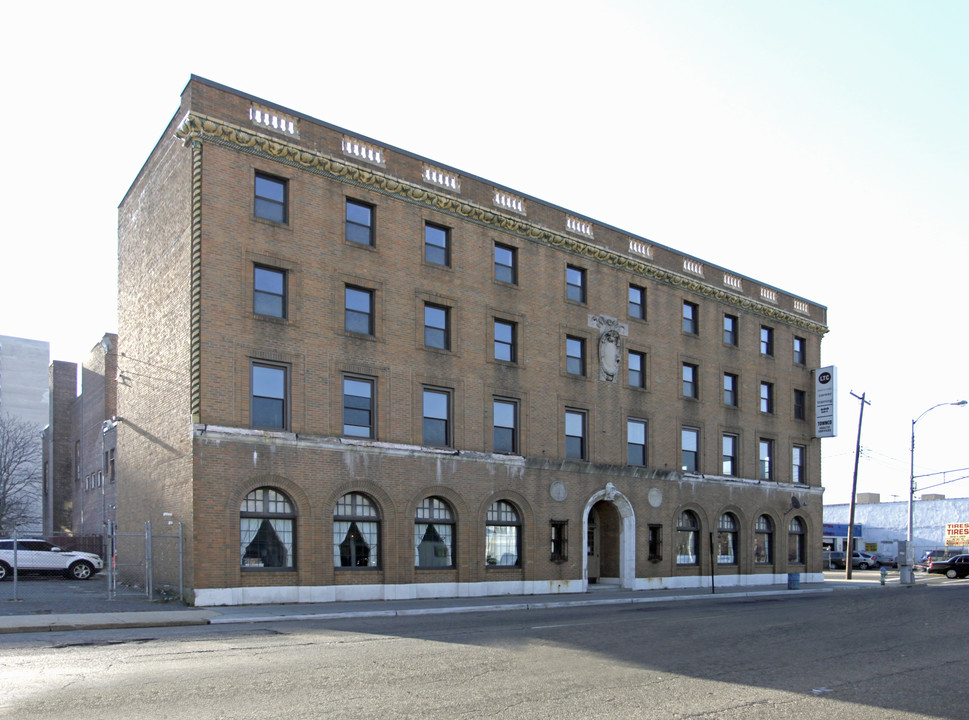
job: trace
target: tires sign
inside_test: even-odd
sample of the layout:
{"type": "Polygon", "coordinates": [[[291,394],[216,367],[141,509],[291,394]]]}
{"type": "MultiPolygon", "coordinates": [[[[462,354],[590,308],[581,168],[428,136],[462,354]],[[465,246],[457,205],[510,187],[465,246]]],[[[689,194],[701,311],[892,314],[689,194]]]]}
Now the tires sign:
{"type": "Polygon", "coordinates": [[[945,545],[948,547],[960,547],[969,545],[969,523],[947,523],[945,533],[945,545]]]}

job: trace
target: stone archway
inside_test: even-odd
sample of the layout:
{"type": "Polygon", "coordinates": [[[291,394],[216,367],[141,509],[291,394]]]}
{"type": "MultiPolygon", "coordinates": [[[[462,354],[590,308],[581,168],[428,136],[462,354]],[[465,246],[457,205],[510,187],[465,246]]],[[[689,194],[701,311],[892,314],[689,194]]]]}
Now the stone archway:
{"type": "Polygon", "coordinates": [[[633,589],[635,584],[636,550],[635,515],[630,501],[609,482],[604,489],[593,494],[587,502],[583,512],[583,578],[588,588],[588,583],[616,585],[626,589],[633,589]]]}

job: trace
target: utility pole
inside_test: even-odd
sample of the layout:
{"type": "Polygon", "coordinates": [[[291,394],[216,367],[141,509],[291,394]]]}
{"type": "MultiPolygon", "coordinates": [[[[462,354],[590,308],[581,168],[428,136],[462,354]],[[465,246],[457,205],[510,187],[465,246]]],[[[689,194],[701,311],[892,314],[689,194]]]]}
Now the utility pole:
{"type": "Polygon", "coordinates": [[[849,516],[847,548],[845,552],[846,570],[846,579],[850,580],[852,576],[852,567],[855,514],[855,501],[861,445],[860,441],[863,416],[865,405],[872,404],[865,399],[866,393],[863,392],[860,397],[851,390],[850,394],[861,401],[857,438],[849,516]]]}

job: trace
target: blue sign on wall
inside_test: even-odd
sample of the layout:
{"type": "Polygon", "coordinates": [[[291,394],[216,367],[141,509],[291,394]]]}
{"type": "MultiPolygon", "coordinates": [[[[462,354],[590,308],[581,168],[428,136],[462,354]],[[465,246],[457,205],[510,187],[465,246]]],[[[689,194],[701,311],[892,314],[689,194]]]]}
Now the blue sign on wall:
{"type": "MultiPolygon", "coordinates": [[[[823,523],[823,535],[826,537],[847,537],[849,528],[848,524],[823,523]]],[[[863,537],[863,528],[862,524],[855,524],[854,529],[853,536],[858,537],[863,537]]]]}

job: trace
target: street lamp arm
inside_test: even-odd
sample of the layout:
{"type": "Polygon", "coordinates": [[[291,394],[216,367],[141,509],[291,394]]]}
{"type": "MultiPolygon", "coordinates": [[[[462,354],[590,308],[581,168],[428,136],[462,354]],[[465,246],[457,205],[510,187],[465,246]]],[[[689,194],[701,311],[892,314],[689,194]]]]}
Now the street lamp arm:
{"type": "Polygon", "coordinates": [[[940,403],[929,408],[922,413],[915,419],[912,421],[913,429],[916,423],[930,411],[942,406],[949,405],[962,407],[968,405],[969,401],[965,400],[962,400],[954,402],[948,402],[940,403]]]}

